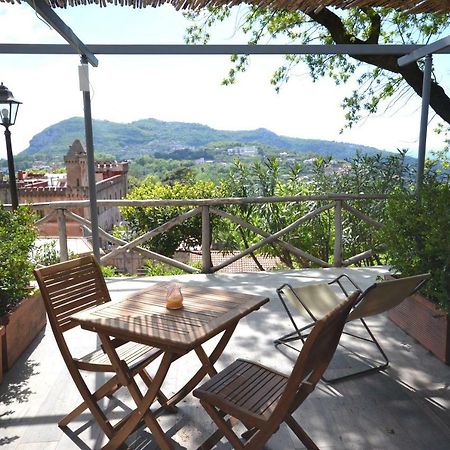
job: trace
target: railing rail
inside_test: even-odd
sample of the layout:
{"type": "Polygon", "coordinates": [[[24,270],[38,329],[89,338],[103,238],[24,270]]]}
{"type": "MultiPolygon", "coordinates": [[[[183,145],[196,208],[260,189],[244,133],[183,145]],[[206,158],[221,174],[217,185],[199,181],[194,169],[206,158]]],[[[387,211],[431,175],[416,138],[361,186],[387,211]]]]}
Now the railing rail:
{"type": "MultiPolygon", "coordinates": [[[[100,237],[111,243],[116,247],[101,257],[101,263],[106,264],[116,257],[132,251],[136,251],[147,257],[181,269],[189,273],[196,273],[200,270],[179,261],[144,248],[142,244],[180,224],[184,221],[197,215],[201,216],[202,225],[201,229],[202,273],[213,273],[254,252],[265,245],[270,244],[279,245],[289,252],[321,267],[339,267],[351,265],[375,255],[374,249],[368,249],[343,261],[343,224],[342,215],[343,210],[375,228],[380,228],[382,224],[347,203],[356,200],[367,201],[388,199],[388,195],[366,194],[330,194],[323,195],[272,197],[195,199],[171,200],[98,200],[97,204],[99,208],[120,207],[193,207],[190,210],[173,218],[129,242],[118,238],[100,228],[99,233],[100,237]],[[218,207],[228,205],[311,202],[312,201],[330,202],[325,205],[317,207],[278,231],[270,233],[218,207]],[[281,239],[306,222],[328,210],[334,210],[334,249],[333,265],[281,239]],[[215,215],[230,221],[260,236],[261,240],[213,267],[211,254],[212,238],[212,224],[211,217],[215,215]]],[[[36,203],[28,205],[33,209],[51,211],[36,223],[41,224],[47,221],[57,219],[59,234],[61,260],[68,260],[68,255],[66,223],[67,219],[77,222],[85,229],[90,230],[91,224],[89,220],[73,212],[89,206],[89,200],[80,201],[61,201],[36,203]]]]}

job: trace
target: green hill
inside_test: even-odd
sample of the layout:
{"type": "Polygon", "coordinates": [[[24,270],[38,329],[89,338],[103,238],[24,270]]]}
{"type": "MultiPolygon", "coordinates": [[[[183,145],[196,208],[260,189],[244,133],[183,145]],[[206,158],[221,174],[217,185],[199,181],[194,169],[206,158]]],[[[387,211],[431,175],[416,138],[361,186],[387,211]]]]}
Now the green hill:
{"type": "MultiPolygon", "coordinates": [[[[216,130],[204,125],[178,122],[165,122],[153,119],[145,119],[126,124],[97,120],[93,122],[95,152],[110,155],[116,159],[132,159],[156,153],[174,153],[174,157],[181,149],[185,153],[189,151],[196,152],[203,148],[224,148],[235,145],[253,145],[269,148],[274,152],[282,152],[326,155],[341,160],[352,157],[357,149],[372,154],[380,151],[375,148],[352,144],[319,140],[303,139],[280,136],[266,129],[260,129],[245,131],[230,131],[216,130]]],[[[84,140],[84,123],[82,118],[74,117],[52,125],[33,137],[28,148],[16,156],[16,163],[18,167],[37,161],[52,162],[61,164],[69,146],[76,138],[84,140]]]]}

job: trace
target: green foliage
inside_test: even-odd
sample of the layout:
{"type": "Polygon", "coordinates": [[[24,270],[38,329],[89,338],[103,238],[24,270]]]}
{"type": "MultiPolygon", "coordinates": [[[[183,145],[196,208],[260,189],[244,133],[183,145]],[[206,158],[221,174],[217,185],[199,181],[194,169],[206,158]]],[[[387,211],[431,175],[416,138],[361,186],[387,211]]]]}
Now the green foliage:
{"type": "Polygon", "coordinates": [[[97,161],[113,161],[116,159],[114,154],[106,152],[99,152],[101,153],[96,152],[94,155],[94,159],[97,161]]]}
{"type": "Polygon", "coordinates": [[[412,187],[398,190],[396,194],[387,204],[387,215],[381,233],[381,237],[388,247],[387,252],[390,264],[404,276],[430,272],[432,277],[421,290],[427,297],[437,302],[444,311],[450,312],[450,175],[441,171],[435,161],[428,162],[427,171],[421,191],[421,201],[418,201],[412,187]]]}
{"type": "MultiPolygon", "coordinates": [[[[163,199],[193,199],[221,197],[221,191],[214,183],[206,181],[193,181],[185,184],[176,181],[172,184],[163,184],[149,180],[132,191],[127,198],[134,200],[163,199]]],[[[122,207],[121,212],[126,224],[121,227],[116,227],[115,234],[119,236],[125,236],[132,239],[151,230],[192,209],[191,207],[148,207],[142,208],[122,207]]],[[[149,249],[171,257],[178,248],[192,248],[201,244],[201,214],[186,220],[182,223],[156,236],[144,245],[149,249]]]]}
{"type": "MultiPolygon", "coordinates": [[[[223,182],[223,186],[229,197],[268,197],[294,195],[301,195],[303,189],[297,180],[300,168],[299,166],[295,166],[289,175],[282,173],[279,161],[275,158],[269,158],[263,161],[250,164],[245,164],[237,160],[227,179],[223,182]],[[287,181],[283,179],[285,175],[289,177],[287,181]]],[[[275,203],[263,204],[252,203],[240,205],[231,205],[224,208],[230,213],[246,221],[271,234],[275,233],[306,213],[306,204],[275,203]]],[[[248,229],[222,220],[214,230],[214,241],[220,242],[224,250],[244,250],[261,239],[259,235],[248,229]]],[[[257,254],[265,254],[279,257],[283,263],[289,267],[294,267],[293,255],[283,248],[275,245],[267,245],[258,250],[257,254]]],[[[287,240],[295,246],[299,238],[295,231],[288,235],[287,240]]],[[[299,265],[304,265],[305,261],[295,260],[299,265]]]]}
{"type": "MultiPolygon", "coordinates": [[[[228,196],[241,197],[262,197],[333,194],[338,193],[388,194],[397,186],[402,186],[410,171],[404,160],[405,152],[400,151],[398,155],[391,155],[385,158],[380,155],[370,156],[359,153],[343,168],[338,166],[329,158],[317,158],[311,168],[297,164],[284,171],[276,159],[269,159],[249,165],[238,161],[223,184],[228,196]]],[[[224,207],[227,211],[271,234],[276,233],[317,208],[333,205],[330,201],[319,200],[309,202],[232,205],[224,207]]],[[[283,240],[327,262],[331,262],[334,248],[334,209],[329,209],[303,223],[283,236],[283,240]]],[[[344,259],[370,249],[377,249],[381,242],[371,226],[355,216],[343,211],[343,223],[344,259]]],[[[224,251],[243,250],[262,239],[259,235],[245,228],[233,224],[228,221],[221,221],[214,230],[214,241],[220,243],[224,251]]],[[[267,254],[278,257],[286,267],[307,267],[312,264],[305,258],[300,257],[275,244],[270,244],[258,249],[256,254],[267,254]]],[[[384,203],[376,200],[366,201],[348,201],[349,205],[380,222],[384,216],[384,203]]]]}
{"type": "Polygon", "coordinates": [[[60,256],[58,251],[56,248],[56,241],[51,241],[42,245],[34,247],[30,256],[31,262],[34,266],[46,266],[54,264],[60,262],[60,256]]]}
{"type": "Polygon", "coordinates": [[[101,266],[101,270],[104,277],[107,278],[119,277],[123,276],[118,270],[116,267],[112,266],[101,266]]]}
{"type": "MultiPolygon", "coordinates": [[[[259,43],[266,44],[275,38],[278,43],[301,44],[410,44],[425,43],[438,38],[449,26],[449,14],[406,14],[392,9],[384,8],[354,8],[346,10],[340,10],[325,8],[307,13],[284,10],[278,11],[255,6],[239,10],[236,21],[250,44],[255,45],[259,43]]],[[[342,100],[342,106],[345,112],[346,126],[350,127],[366,115],[377,112],[381,106],[390,107],[399,99],[406,98],[411,91],[407,83],[400,73],[397,63],[384,56],[365,57],[361,55],[352,58],[346,55],[286,55],[283,63],[274,71],[271,82],[277,91],[287,82],[298,63],[304,63],[308,67],[312,80],[316,81],[323,77],[329,77],[338,85],[346,83],[351,79],[356,80],[357,88],[342,100]]],[[[205,43],[209,41],[211,27],[229,18],[228,5],[219,8],[215,7],[187,13],[191,23],[186,30],[186,43],[205,43]]],[[[245,72],[249,64],[249,55],[232,55],[231,60],[232,66],[223,82],[226,86],[235,82],[240,72],[245,72]]]]}
{"type": "MultiPolygon", "coordinates": [[[[160,262],[153,262],[146,259],[144,266],[145,272],[145,276],[159,276],[178,275],[182,275],[186,272],[181,269],[176,268],[160,262]]],[[[201,263],[194,263],[192,267],[201,268],[201,263]]]]}
{"type": "MultiPolygon", "coordinates": [[[[336,176],[331,165],[331,161],[323,160],[316,161],[310,185],[310,193],[318,195],[335,193],[350,194],[389,194],[397,187],[402,187],[411,177],[411,168],[405,161],[406,151],[399,150],[398,155],[392,154],[386,157],[380,155],[370,156],[357,152],[356,156],[350,160],[348,166],[336,176]]],[[[369,249],[377,250],[383,242],[371,226],[347,211],[342,211],[343,240],[343,259],[363,252],[369,249]]],[[[334,220],[333,211],[330,210],[308,222],[309,231],[312,241],[319,245],[323,259],[331,256],[334,243],[334,220]]],[[[385,201],[351,200],[346,203],[369,217],[382,223],[385,213],[385,201]]],[[[380,257],[376,256],[371,259],[365,260],[365,264],[381,263],[380,257]]],[[[319,201],[314,203],[316,207],[324,206],[327,202],[319,201]]]]}
{"type": "MultiPolygon", "coordinates": [[[[320,140],[300,139],[280,136],[266,129],[259,129],[247,131],[220,131],[203,125],[188,123],[164,122],[152,119],[148,119],[125,124],[93,120],[96,155],[118,160],[130,160],[130,174],[141,179],[148,175],[154,175],[161,179],[166,172],[176,170],[181,167],[193,168],[198,173],[202,171],[210,171],[214,168],[222,169],[222,163],[231,163],[234,156],[227,155],[227,149],[244,145],[256,145],[264,155],[278,154],[282,150],[305,157],[309,153],[318,153],[324,155],[332,155],[338,159],[351,158],[358,146],[352,144],[340,143],[320,140]],[[195,166],[194,156],[214,160],[214,164],[195,166]],[[165,159],[156,158],[157,153],[165,159]],[[178,152],[180,146],[185,148],[178,152]]],[[[34,136],[28,149],[15,156],[16,168],[21,169],[30,168],[35,161],[63,165],[63,157],[74,140],[84,136],[84,123],[82,118],[71,118],[53,125],[34,136]]],[[[376,148],[360,146],[361,149],[369,153],[377,152],[376,148]]],[[[0,167],[7,167],[7,160],[0,160],[0,167]]],[[[218,180],[217,175],[209,178],[218,180]]]]}
{"type": "Polygon", "coordinates": [[[0,316],[12,310],[15,305],[29,293],[29,284],[33,277],[32,271],[33,267],[29,257],[32,248],[37,235],[37,231],[34,225],[35,218],[31,211],[27,208],[21,207],[14,212],[12,212],[0,207],[0,316]]]}

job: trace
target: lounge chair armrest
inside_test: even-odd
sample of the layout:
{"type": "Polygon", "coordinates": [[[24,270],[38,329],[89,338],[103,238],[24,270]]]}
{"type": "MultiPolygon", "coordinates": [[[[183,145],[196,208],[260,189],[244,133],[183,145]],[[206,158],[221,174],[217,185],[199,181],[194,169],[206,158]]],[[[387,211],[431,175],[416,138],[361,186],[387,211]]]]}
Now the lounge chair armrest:
{"type": "Polygon", "coordinates": [[[344,294],[348,298],[349,294],[344,287],[341,281],[343,278],[348,280],[352,285],[355,289],[362,292],[362,289],[346,274],[341,274],[336,278],[328,283],[330,285],[334,283],[337,283],[344,294]]]}

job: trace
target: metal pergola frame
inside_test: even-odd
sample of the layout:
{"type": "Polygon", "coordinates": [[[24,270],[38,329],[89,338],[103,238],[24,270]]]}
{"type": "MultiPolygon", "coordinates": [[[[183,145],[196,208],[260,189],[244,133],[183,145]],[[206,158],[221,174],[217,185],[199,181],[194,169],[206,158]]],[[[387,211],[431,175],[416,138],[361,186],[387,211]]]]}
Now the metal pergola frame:
{"type": "Polygon", "coordinates": [[[422,100],[418,155],[417,183],[416,187],[418,198],[420,198],[421,191],[424,172],[424,167],[426,151],[426,145],[430,97],[432,68],[432,55],[436,53],[448,53],[450,49],[450,35],[433,43],[414,50],[398,59],[399,66],[405,66],[425,57],[425,62],[422,92],[422,100]]]}
{"type": "MultiPolygon", "coordinates": [[[[25,0],[35,11],[61,35],[68,44],[0,44],[0,54],[42,54],[53,55],[76,54],[80,55],[84,73],[87,78],[87,63],[97,68],[98,60],[94,54],[111,55],[221,55],[244,54],[251,55],[318,54],[337,55],[341,54],[354,55],[395,55],[399,56],[398,62],[401,67],[425,57],[425,67],[423,85],[421,118],[419,142],[417,186],[418,194],[422,183],[426,148],[427,125],[431,85],[432,53],[450,54],[450,36],[428,45],[388,45],[366,44],[302,45],[141,45],[85,45],[44,0],[25,0]]],[[[86,146],[88,165],[88,174],[93,251],[96,259],[100,259],[94,156],[91,109],[88,79],[82,82],[80,78],[80,87],[83,92],[86,146]]]]}

